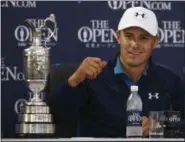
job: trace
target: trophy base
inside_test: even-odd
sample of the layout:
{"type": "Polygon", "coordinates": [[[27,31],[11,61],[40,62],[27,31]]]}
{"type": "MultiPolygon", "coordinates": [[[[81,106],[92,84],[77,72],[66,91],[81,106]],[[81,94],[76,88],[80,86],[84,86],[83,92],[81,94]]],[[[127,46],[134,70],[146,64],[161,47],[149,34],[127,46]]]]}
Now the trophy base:
{"type": "Polygon", "coordinates": [[[49,107],[43,102],[36,102],[32,103],[26,103],[28,104],[24,106],[23,111],[21,114],[18,114],[18,122],[16,125],[16,137],[23,138],[49,138],[54,137],[55,130],[55,126],[52,122],[52,115],[50,114],[49,107]]]}
{"type": "Polygon", "coordinates": [[[36,123],[30,123],[26,124],[20,123],[21,124],[16,124],[16,137],[21,138],[52,138],[56,137],[54,135],[55,129],[55,125],[53,124],[36,123]]]}
{"type": "Polygon", "coordinates": [[[30,138],[32,139],[45,138],[55,138],[57,137],[53,134],[16,134],[16,138],[26,139],[25,138],[27,139],[30,138]]]}

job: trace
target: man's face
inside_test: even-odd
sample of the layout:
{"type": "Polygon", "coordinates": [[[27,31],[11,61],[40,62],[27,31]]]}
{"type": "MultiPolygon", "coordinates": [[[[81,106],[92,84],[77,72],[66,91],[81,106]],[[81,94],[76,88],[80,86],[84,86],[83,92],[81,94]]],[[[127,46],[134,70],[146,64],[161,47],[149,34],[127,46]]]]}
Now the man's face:
{"type": "Polygon", "coordinates": [[[156,46],[157,42],[157,37],[154,37],[149,34],[149,33],[142,29],[137,27],[131,27],[118,32],[117,33],[117,40],[120,45],[120,47],[121,61],[128,65],[129,66],[136,67],[145,64],[148,60],[152,53],[153,48],[156,46]]]}

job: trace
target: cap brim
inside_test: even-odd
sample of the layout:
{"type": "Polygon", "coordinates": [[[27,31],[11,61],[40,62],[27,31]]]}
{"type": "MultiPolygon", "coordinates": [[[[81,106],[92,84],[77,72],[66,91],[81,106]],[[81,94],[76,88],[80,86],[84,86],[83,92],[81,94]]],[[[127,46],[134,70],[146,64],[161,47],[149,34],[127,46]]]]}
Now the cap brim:
{"type": "Polygon", "coordinates": [[[126,25],[123,27],[118,29],[117,32],[128,28],[134,27],[138,27],[144,30],[150,34],[150,35],[155,36],[158,34],[153,32],[152,32],[148,30],[145,26],[141,24],[137,24],[133,25],[134,24],[128,24],[130,25],[126,25]]]}

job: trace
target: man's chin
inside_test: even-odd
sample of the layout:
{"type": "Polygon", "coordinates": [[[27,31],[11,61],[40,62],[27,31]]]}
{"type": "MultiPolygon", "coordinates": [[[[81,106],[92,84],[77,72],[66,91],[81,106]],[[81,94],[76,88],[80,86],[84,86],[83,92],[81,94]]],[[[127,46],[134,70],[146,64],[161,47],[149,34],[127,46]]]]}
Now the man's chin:
{"type": "Polygon", "coordinates": [[[141,67],[139,66],[143,65],[143,63],[135,62],[130,62],[127,64],[131,67],[141,67]]]}

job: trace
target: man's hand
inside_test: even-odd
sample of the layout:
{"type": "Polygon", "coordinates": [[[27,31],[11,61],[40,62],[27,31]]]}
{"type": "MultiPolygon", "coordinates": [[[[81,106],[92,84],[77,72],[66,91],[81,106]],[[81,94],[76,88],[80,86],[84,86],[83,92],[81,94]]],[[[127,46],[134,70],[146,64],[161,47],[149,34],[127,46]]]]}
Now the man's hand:
{"type": "Polygon", "coordinates": [[[71,87],[75,87],[79,84],[86,79],[90,79],[92,80],[96,78],[102,71],[102,70],[106,65],[107,63],[106,62],[101,60],[100,58],[92,57],[89,57],[85,58],[76,71],[69,77],[68,81],[69,85],[73,86],[71,87]]]}
{"type": "Polygon", "coordinates": [[[143,136],[148,136],[149,134],[149,118],[145,116],[143,116],[142,119],[142,126],[143,132],[143,136]]]}

